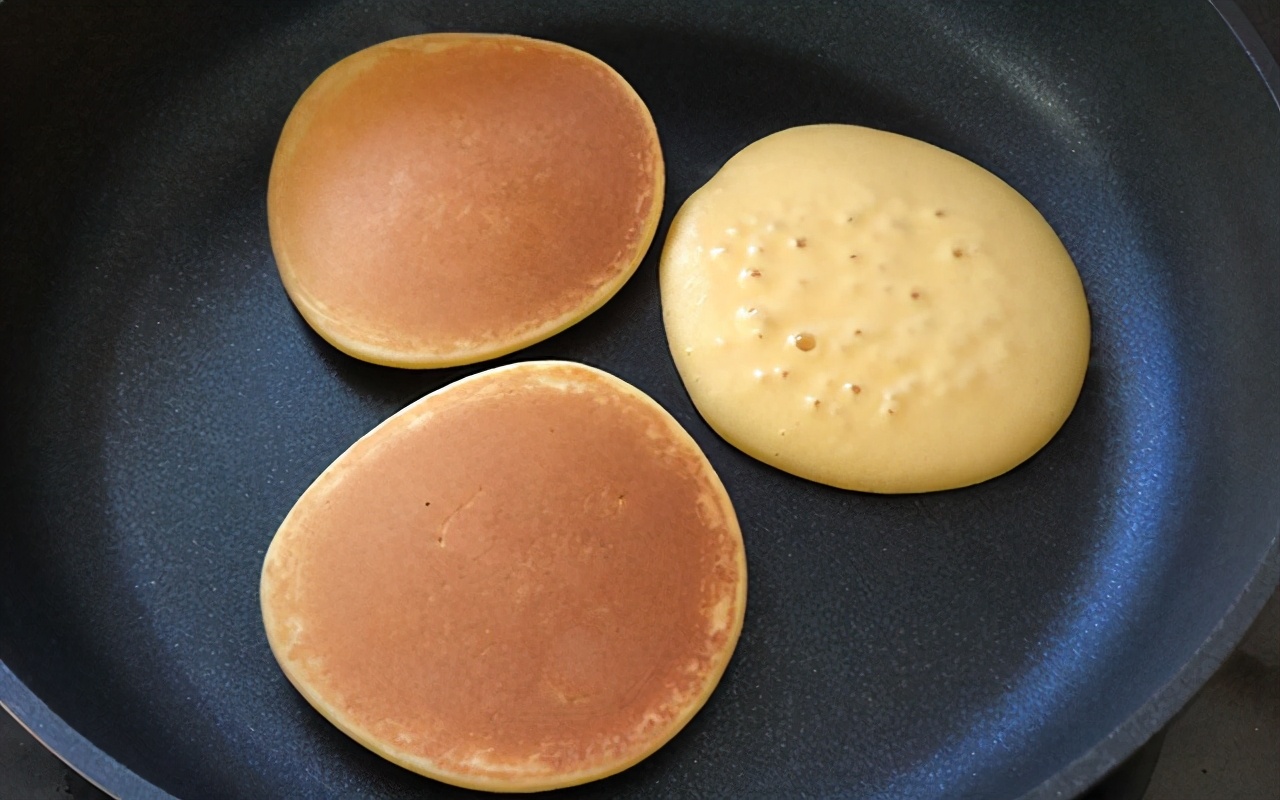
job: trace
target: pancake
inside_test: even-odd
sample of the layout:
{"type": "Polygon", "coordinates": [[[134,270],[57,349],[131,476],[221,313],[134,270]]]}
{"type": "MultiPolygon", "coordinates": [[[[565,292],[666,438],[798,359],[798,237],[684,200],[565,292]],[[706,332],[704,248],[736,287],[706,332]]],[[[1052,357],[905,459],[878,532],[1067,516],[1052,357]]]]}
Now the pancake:
{"type": "Polygon", "coordinates": [[[381,43],[345,58],[321,74],[299,99],[282,130],[269,177],[268,214],[271,243],[284,287],[305,320],[332,345],[359,359],[397,367],[424,368],[472,363],[514,351],[569,327],[603,305],[632,275],[652,240],[662,206],[664,170],[656,129],[645,104],[620,75],[595,57],[564,45],[516,36],[450,33],[414,36],[381,43]]]}
{"type": "Polygon", "coordinates": [[[679,731],[706,701],[725,669],[741,630],[747,594],[743,540],[729,498],[702,451],[673,418],[644,393],[597,369],[564,362],[531,362],[493,369],[457,382],[410,405],[363,437],[321,474],[287,515],[266,553],[261,585],[262,612],[269,643],[287,678],[320,713],[364,746],[404,767],[454,785],[496,791],[533,791],[579,784],[621,771],[649,755],[679,731]]]}
{"type": "Polygon", "coordinates": [[[1090,350],[1089,312],[1080,277],[1064,246],[1039,212],[1014,189],[976,164],[934,146],[895,134],[848,125],[818,125],[783,130],[744,148],[684,204],[672,223],[659,269],[665,327],[675,364],[697,409],[722,437],[751,456],[795,475],[842,488],[885,493],[914,493],[966,486],[1000,475],[1033,455],[1051,439],[1070,414],[1082,388],[1090,350]]]}

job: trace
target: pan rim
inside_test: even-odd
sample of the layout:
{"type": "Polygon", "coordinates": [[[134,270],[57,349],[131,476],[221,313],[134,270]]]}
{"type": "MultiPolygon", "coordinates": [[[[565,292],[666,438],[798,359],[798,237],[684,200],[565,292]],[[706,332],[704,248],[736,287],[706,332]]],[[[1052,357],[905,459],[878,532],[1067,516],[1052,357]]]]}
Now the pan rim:
{"type": "MultiPolygon", "coordinates": [[[[1269,543],[1254,572],[1214,629],[1181,668],[1111,732],[1043,782],[1021,795],[1022,800],[1074,797],[1092,787],[1160,732],[1203,686],[1240,643],[1280,582],[1280,521],[1276,521],[1269,543]]],[[[98,747],[51,709],[0,658],[0,708],[14,718],[37,741],[70,768],[111,797],[150,800],[179,800],[98,747]]],[[[1234,0],[1207,0],[1246,54],[1280,113],[1280,66],[1234,0]]]]}
{"type": "MultiPolygon", "coordinates": [[[[1280,525],[1278,521],[1268,547],[1257,569],[1217,626],[1202,644],[1173,676],[1110,733],[1052,776],[1023,795],[1021,800],[1035,800],[1076,796],[1099,782],[1165,727],[1207,682],[1240,643],[1280,582],[1280,525]]],[[[1280,66],[1234,0],[1207,0],[1245,52],[1276,107],[1280,112],[1280,66]]]]}
{"type": "MultiPolygon", "coordinates": [[[[1280,523],[1263,558],[1243,590],[1206,641],[1171,679],[1107,736],[1044,782],[1022,795],[1022,800],[1073,797],[1093,786],[1145,744],[1177,714],[1240,643],[1280,581],[1280,523]]],[[[91,742],[50,709],[0,659],[0,707],[7,712],[40,743],[81,776],[113,798],[139,798],[143,800],[179,800],[153,784],[91,742]]]]}
{"type": "Polygon", "coordinates": [[[1100,781],[1161,731],[1207,682],[1242,641],[1280,581],[1280,522],[1256,571],[1206,640],[1172,677],[1110,733],[1048,779],[1021,796],[1021,800],[1075,797],[1100,781]]]}
{"type": "Polygon", "coordinates": [[[66,722],[50,708],[16,676],[4,661],[0,658],[0,708],[11,716],[37,741],[65,764],[99,789],[117,800],[123,797],[138,798],[145,800],[175,800],[174,797],[143,778],[97,746],[66,722]]]}

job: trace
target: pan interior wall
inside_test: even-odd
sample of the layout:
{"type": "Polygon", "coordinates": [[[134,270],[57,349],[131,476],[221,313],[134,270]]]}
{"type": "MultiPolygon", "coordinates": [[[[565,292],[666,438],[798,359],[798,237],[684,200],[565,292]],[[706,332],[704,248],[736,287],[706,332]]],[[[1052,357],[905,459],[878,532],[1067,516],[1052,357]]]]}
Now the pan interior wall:
{"type": "Polygon", "coordinates": [[[512,359],[567,358],[606,368],[654,396],[688,428],[721,474],[743,523],[752,580],[747,625],[730,671],[704,711],[667,748],[620,776],[569,792],[577,797],[776,796],[780,793],[1017,796],[1062,771],[1174,681],[1140,725],[1099,758],[1093,778],[1171,715],[1197,684],[1180,675],[1231,608],[1274,540],[1279,510],[1280,285],[1273,272],[1280,241],[1280,118],[1244,55],[1206,2],[1106,8],[1013,3],[938,7],[879,2],[745,12],[733,3],[352,3],[0,6],[0,510],[0,660],[77,731],[144,778],[178,797],[462,796],[377,759],[328,725],[289,687],[268,651],[257,608],[258,568],[272,533],[299,494],[352,441],[407,403],[465,374],[512,359]],[[692,409],[667,354],[658,301],[656,259],[672,212],[737,149],[782,127],[817,122],[852,122],[915,136],[971,158],[1012,184],[1046,214],[1079,265],[1092,308],[1095,343],[1084,393],[1065,429],[1043,452],[1010,474],[969,490],[886,498],[842,492],[782,475],[723,444],[692,409]],[[324,345],[297,316],[278,282],[267,239],[264,188],[276,137],[297,95],[331,62],[380,40],[433,30],[509,31],[562,41],[602,57],[634,85],[654,113],[667,161],[668,201],[653,249],[629,284],[588,321],[511,358],[463,369],[407,373],[357,362],[324,345]]]}

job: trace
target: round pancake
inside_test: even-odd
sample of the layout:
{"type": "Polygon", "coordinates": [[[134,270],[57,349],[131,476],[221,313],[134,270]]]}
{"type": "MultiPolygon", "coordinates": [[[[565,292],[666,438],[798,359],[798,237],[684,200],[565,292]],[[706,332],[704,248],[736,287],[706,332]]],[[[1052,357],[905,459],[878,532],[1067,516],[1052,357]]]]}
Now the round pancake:
{"type": "Polygon", "coordinates": [[[706,701],[727,665],[741,630],[746,600],[746,567],[741,533],[728,496],[705,456],[676,421],[644,393],[599,370],[565,362],[532,362],[497,368],[457,382],[409,406],[362,438],[320,475],[285,518],[266,554],[261,583],[262,616],[273,652],[292,684],[331,722],[369,749],[411,770],[458,786],[499,791],[534,791],[583,783],[623,770],[650,754],[677,733],[706,701]]]}
{"type": "Polygon", "coordinates": [[[756,458],[791,473],[837,487],[883,493],[921,492],[966,486],[997,476],[1035,454],[1060,428],[1077,402],[1091,349],[1089,313],[1079,274],[1056,234],[1030,203],[996,176],[956,155],[907,137],[856,126],[815,125],[781,131],[744,148],[684,204],[672,223],[660,265],[662,304],[671,352],[690,396],[708,423],[729,442],[756,458]]]}
{"type": "Polygon", "coordinates": [[[388,41],[351,55],[325,71],[302,95],[285,124],[270,171],[267,217],[274,254],[287,293],[308,323],[331,344],[358,358],[390,366],[421,368],[471,363],[511,352],[569,327],[603,305],[631,276],[652,240],[662,205],[664,170],[656,129],[645,104],[620,75],[595,57],[564,45],[509,35],[429,34],[388,41]]]}

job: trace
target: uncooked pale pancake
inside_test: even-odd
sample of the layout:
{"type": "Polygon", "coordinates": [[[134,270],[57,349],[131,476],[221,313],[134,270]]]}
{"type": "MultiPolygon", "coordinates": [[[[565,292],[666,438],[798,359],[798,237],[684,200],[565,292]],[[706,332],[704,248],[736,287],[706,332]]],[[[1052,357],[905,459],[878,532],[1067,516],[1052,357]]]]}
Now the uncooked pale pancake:
{"type": "Polygon", "coordinates": [[[286,291],[308,323],[331,344],[360,359],[400,367],[437,367],[481,361],[532,344],[576,323],[606,302],[631,276],[651,242],[661,209],[664,175],[656,129],[645,105],[623,78],[597,58],[567,46],[513,35],[431,34],[388,41],[351,55],[324,72],[304,93],[287,120],[271,168],[267,213],[273,249],[286,291]]]}
{"type": "Polygon", "coordinates": [[[673,221],[659,269],[664,319],[675,363],[699,412],[726,440],[762,461],[797,475],[839,487],[876,492],[919,492],[967,486],[1001,474],[1027,459],[1050,440],[1067,418],[1081,390],[1090,348],[1089,312],[1078,272],[1057,236],[1032,205],[1002,180],[963,158],[912,138],[855,126],[819,125],[784,130],[744,148],[686,202],[673,221]]]}
{"type": "Polygon", "coordinates": [[[532,362],[494,369],[458,382],[416,402],[367,434],[320,475],[287,516],[267,551],[261,583],[262,611],[270,645],[286,675],[316,709],[362,745],[411,770],[460,786],[501,791],[533,791],[582,783],[620,771],[651,754],[684,726],[716,687],[739,637],[745,608],[746,570],[741,533],[727,494],[703,453],[673,418],[639,390],[599,370],[563,362],[532,362]]]}

